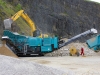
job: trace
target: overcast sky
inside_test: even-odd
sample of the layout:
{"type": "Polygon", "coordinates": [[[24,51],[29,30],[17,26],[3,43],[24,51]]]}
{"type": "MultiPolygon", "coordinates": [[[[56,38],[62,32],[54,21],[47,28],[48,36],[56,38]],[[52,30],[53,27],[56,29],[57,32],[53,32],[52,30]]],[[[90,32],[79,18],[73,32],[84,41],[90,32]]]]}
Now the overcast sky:
{"type": "Polygon", "coordinates": [[[99,2],[100,4],[100,0],[89,0],[92,1],[99,2]]]}

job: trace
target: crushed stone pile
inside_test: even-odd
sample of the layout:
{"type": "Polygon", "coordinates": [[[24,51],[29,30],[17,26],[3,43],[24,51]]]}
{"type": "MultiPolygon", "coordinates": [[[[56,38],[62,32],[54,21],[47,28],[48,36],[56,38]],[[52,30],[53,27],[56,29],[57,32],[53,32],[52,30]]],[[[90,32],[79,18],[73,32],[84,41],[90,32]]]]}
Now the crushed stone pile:
{"type": "Polygon", "coordinates": [[[68,45],[61,48],[51,53],[45,54],[45,56],[69,56],[69,50],[71,47],[75,47],[79,52],[80,54],[81,48],[82,46],[84,49],[85,55],[88,56],[96,55],[98,53],[94,52],[91,48],[90,50],[87,45],[85,44],[87,43],[81,43],[77,42],[79,43],[74,43],[68,44],[68,45]]]}
{"type": "Polygon", "coordinates": [[[23,60],[16,58],[6,56],[2,55],[0,55],[0,62],[1,60],[0,65],[0,75],[73,75],[71,73],[73,72],[69,71],[66,71],[66,72],[62,70],[56,69],[49,67],[38,64],[34,62],[31,62],[23,60]]]}
{"type": "Polygon", "coordinates": [[[3,55],[10,56],[18,58],[18,56],[14,54],[12,50],[8,47],[6,47],[8,46],[4,44],[0,44],[0,55],[3,55]]]}

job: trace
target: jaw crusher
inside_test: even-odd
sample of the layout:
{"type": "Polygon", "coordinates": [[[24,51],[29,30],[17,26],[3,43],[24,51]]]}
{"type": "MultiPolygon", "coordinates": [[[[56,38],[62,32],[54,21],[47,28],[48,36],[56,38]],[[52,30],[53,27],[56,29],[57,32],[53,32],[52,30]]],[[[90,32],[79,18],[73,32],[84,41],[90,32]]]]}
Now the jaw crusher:
{"type": "Polygon", "coordinates": [[[60,43],[59,43],[60,41],[58,37],[43,37],[45,38],[36,37],[21,35],[17,33],[9,31],[10,30],[4,30],[3,37],[2,35],[2,40],[5,40],[8,47],[18,56],[39,56],[37,55],[41,56],[45,53],[49,53],[59,49],[60,48],[67,45],[72,42],[78,38],[82,37],[83,36],[87,36],[85,35],[97,33],[97,30],[92,28],[92,29],[86,31],[73,37],[66,42],[60,43]]]}

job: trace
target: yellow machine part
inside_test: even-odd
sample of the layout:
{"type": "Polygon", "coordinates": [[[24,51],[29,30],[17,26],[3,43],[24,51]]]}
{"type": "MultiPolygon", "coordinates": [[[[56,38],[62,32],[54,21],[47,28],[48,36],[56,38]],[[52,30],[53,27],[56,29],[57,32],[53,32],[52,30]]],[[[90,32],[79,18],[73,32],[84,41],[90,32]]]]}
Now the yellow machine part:
{"type": "MultiPolygon", "coordinates": [[[[24,11],[25,10],[21,10],[19,11],[14,15],[10,18],[9,19],[5,19],[4,22],[5,29],[11,29],[11,24],[15,21],[20,17],[21,17],[27,22],[31,29],[31,36],[33,36],[33,32],[35,34],[34,32],[38,30],[39,31],[41,30],[37,27],[36,26],[35,24],[30,18],[24,11]],[[37,28],[38,28],[38,29],[37,30],[37,28]]],[[[48,37],[48,35],[46,34],[42,34],[40,31],[40,35],[37,35],[37,36],[42,38],[43,37],[48,37]]]]}
{"type": "MultiPolygon", "coordinates": [[[[35,23],[31,20],[29,16],[23,11],[25,10],[21,10],[19,11],[14,15],[10,18],[14,21],[15,21],[20,17],[21,17],[27,22],[31,29],[31,36],[33,36],[33,32],[37,30],[35,23]]],[[[48,37],[48,35],[46,34],[39,33],[42,35],[38,36],[42,38],[43,37],[48,37]]],[[[38,27],[38,29],[39,29],[39,28],[38,27]]]]}
{"type": "Polygon", "coordinates": [[[77,51],[78,50],[74,47],[72,47],[68,50],[70,50],[70,54],[72,55],[76,55],[77,51]]]}
{"type": "Polygon", "coordinates": [[[9,56],[17,58],[19,57],[17,55],[12,52],[14,51],[12,51],[8,48],[7,48],[5,44],[7,42],[3,41],[2,40],[2,45],[0,47],[0,54],[3,55],[9,56]]]}

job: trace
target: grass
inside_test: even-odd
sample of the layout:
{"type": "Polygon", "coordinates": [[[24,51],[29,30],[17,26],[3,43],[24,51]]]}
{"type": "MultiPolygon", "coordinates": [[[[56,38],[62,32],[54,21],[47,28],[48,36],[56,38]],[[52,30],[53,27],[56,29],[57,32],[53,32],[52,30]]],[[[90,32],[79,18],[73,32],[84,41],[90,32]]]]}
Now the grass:
{"type": "MultiPolygon", "coordinates": [[[[14,6],[7,2],[3,0],[0,0],[0,16],[2,19],[3,20],[9,18],[11,18],[16,12],[17,14],[17,10],[18,12],[21,8],[22,9],[21,5],[19,4],[15,6],[14,6]],[[6,15],[1,14],[4,13],[6,15]]],[[[26,35],[30,35],[30,28],[26,22],[21,18],[17,18],[19,19],[15,21],[20,29],[21,30],[17,33],[22,33],[23,31],[26,35]]]]}

